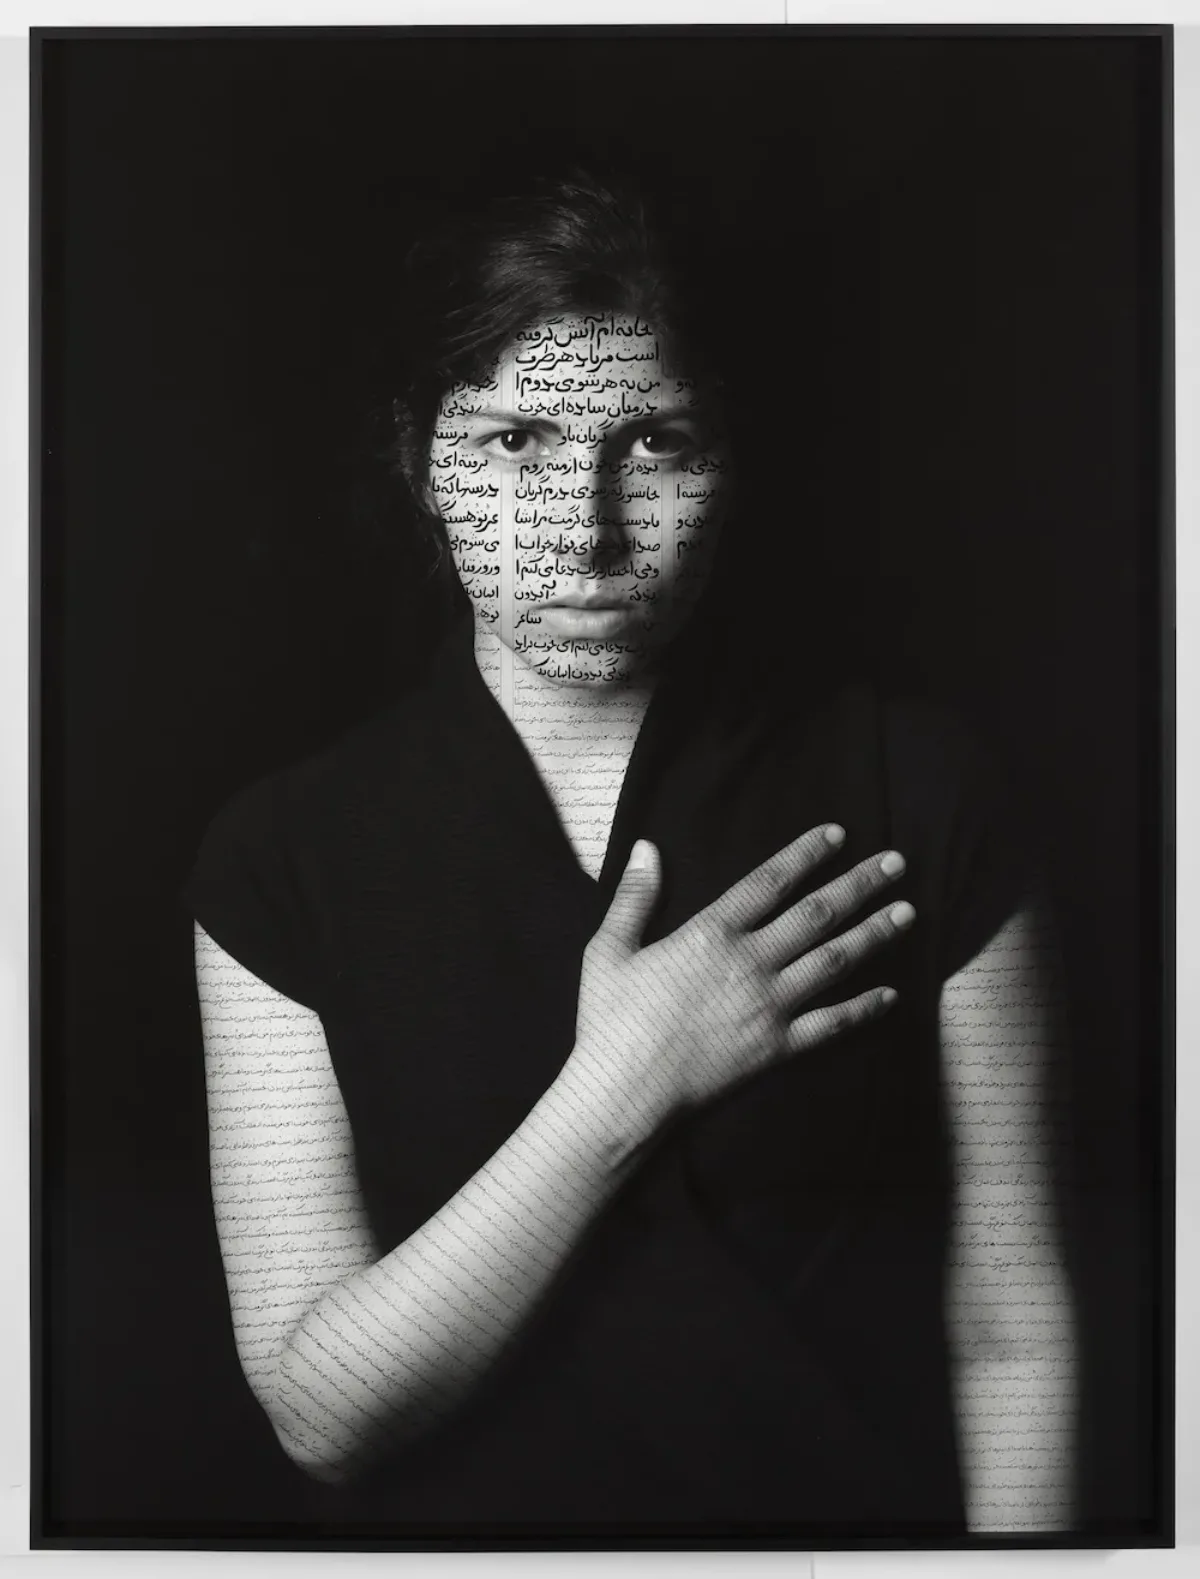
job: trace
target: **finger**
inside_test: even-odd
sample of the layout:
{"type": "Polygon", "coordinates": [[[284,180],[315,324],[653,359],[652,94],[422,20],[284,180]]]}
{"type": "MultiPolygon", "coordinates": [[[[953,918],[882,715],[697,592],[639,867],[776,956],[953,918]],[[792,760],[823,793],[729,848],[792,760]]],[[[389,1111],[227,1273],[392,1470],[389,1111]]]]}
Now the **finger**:
{"type": "Polygon", "coordinates": [[[786,1042],[788,1052],[800,1052],[814,1048],[834,1039],[862,1025],[880,1019],[896,1001],[898,995],[888,986],[865,992],[842,1003],[811,1010],[791,1022],[786,1042]]]}
{"type": "Polygon", "coordinates": [[[730,888],[708,908],[708,914],[729,927],[747,929],[766,918],[785,898],[797,882],[841,847],[845,839],[845,831],[836,824],[826,824],[810,830],[779,851],[730,888]]]}
{"type": "Polygon", "coordinates": [[[901,901],[876,913],[857,926],[812,949],[779,973],[779,986],[785,1002],[796,1005],[816,995],[840,979],[870,954],[908,929],[915,919],[915,909],[906,901],[901,901]]]}
{"type": "Polygon", "coordinates": [[[811,947],[901,876],[907,865],[898,851],[888,851],[864,861],[816,891],[804,897],[774,920],[751,935],[757,956],[765,964],[781,967],[811,947]]]}
{"type": "Polygon", "coordinates": [[[597,935],[621,949],[632,952],[640,946],[641,937],[658,895],[660,866],[657,849],[649,841],[639,840],[634,845],[627,865],[597,935]]]}

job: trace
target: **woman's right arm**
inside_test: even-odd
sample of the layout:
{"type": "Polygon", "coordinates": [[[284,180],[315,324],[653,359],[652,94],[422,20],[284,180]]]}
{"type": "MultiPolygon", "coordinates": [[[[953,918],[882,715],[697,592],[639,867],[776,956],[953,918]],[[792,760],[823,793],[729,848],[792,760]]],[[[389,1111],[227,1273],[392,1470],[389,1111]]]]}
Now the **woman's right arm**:
{"type": "Polygon", "coordinates": [[[205,1047],[213,1202],[239,1357],[248,1382],[292,1460],[319,1479],[338,1480],[443,1418],[486,1371],[620,1178],[619,1160],[568,1078],[555,1082],[508,1141],[439,1212],[403,1243],[381,1258],[372,1238],[358,1185],[349,1122],[317,1014],[275,993],[197,927],[196,962],[205,1047]]]}
{"type": "Polygon", "coordinates": [[[575,1047],[560,1073],[510,1138],[446,1204],[407,1240],[380,1258],[371,1240],[357,1185],[349,1127],[318,1018],[260,983],[197,929],[197,971],[205,1038],[214,1203],[239,1352],[248,1379],[292,1460],[320,1479],[340,1480],[440,1421],[468,1395],[515,1336],[584,1233],[620,1184],[639,1149],[675,1111],[714,1095],[779,1056],[798,1051],[881,1012],[888,1001],[879,989],[828,1009],[797,1011],[911,918],[910,906],[894,921],[885,910],[827,942],[817,942],[896,876],[904,863],[866,862],[763,925],[791,888],[836,847],[822,829],[803,836],[666,939],[638,947],[658,890],[654,852],[643,846],[648,865],[631,864],[584,959],[575,1047]]]}

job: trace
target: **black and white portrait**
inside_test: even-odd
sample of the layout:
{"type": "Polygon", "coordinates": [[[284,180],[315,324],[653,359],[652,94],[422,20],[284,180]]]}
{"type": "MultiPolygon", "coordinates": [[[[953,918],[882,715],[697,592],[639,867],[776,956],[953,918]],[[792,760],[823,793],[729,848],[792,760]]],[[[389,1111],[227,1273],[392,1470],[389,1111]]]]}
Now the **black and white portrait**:
{"type": "Polygon", "coordinates": [[[1163,208],[1166,33],[451,28],[42,38],[42,695],[43,1533],[156,1541],[776,1545],[1140,1544],[1163,1534],[1161,1128],[1165,1073],[1162,910],[1163,208]]]}

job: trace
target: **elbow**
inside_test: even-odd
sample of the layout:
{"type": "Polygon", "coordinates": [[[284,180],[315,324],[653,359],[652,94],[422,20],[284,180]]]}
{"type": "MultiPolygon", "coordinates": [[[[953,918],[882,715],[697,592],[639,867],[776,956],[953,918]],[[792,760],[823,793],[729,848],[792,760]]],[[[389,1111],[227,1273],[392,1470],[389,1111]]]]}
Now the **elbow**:
{"type": "Polygon", "coordinates": [[[371,1458],[359,1436],[331,1411],[321,1410],[317,1401],[310,1396],[297,1399],[293,1390],[284,1385],[285,1365],[280,1361],[269,1385],[259,1385],[253,1389],[279,1444],[290,1463],[310,1480],[332,1486],[346,1485],[362,1474],[371,1458]]]}
{"type": "Polygon", "coordinates": [[[452,1400],[445,1385],[435,1388],[427,1377],[422,1389],[360,1389],[356,1396],[343,1375],[333,1381],[297,1360],[294,1351],[286,1347],[276,1360],[269,1376],[261,1380],[255,1392],[289,1461],[311,1480],[331,1486],[344,1486],[362,1477],[380,1462],[441,1427],[452,1400]]]}
{"type": "Polygon", "coordinates": [[[268,1414],[278,1442],[292,1465],[312,1481],[332,1487],[349,1486],[369,1467],[367,1458],[361,1453],[354,1453],[333,1443],[297,1434],[294,1422],[285,1423],[276,1412],[269,1410],[268,1414]]]}
{"type": "Polygon", "coordinates": [[[291,1463],[310,1479],[324,1485],[336,1487],[348,1485],[361,1473],[362,1466],[356,1464],[347,1458],[322,1457],[315,1455],[307,1444],[298,1442],[287,1434],[276,1425],[276,1435],[291,1463]]]}
{"type": "Polygon", "coordinates": [[[361,1478],[388,1455],[422,1436],[425,1423],[397,1411],[385,1419],[367,1417],[361,1412],[323,1410],[318,1417],[314,1400],[310,1395],[299,1401],[309,1407],[300,1407],[289,1389],[277,1386],[267,1395],[259,1398],[280,1445],[291,1464],[311,1480],[332,1487],[347,1486],[361,1478]]]}

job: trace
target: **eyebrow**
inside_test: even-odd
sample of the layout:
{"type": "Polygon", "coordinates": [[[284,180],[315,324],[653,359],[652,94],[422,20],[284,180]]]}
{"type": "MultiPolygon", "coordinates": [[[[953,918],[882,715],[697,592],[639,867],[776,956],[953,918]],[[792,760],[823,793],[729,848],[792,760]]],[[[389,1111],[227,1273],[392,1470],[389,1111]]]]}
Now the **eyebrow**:
{"type": "MultiPolygon", "coordinates": [[[[490,407],[458,414],[468,420],[486,420],[508,425],[515,429],[523,427],[561,431],[562,424],[558,421],[532,413],[490,407]]],[[[617,431],[628,427],[645,425],[649,423],[662,424],[682,420],[701,421],[702,407],[674,405],[638,416],[633,416],[615,425],[617,431]]]]}

